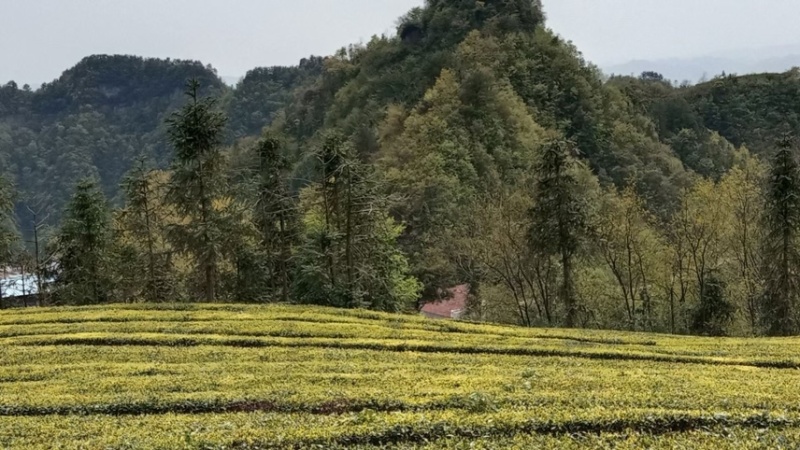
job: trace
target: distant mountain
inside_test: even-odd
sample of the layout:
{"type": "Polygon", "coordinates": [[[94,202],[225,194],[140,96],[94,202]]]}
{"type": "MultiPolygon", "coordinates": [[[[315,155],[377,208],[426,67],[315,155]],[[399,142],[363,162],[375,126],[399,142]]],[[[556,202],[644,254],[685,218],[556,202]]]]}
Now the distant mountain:
{"type": "MultiPolygon", "coordinates": [[[[96,177],[107,195],[113,199],[118,195],[120,182],[139,155],[144,156],[164,168],[172,156],[164,136],[163,123],[168,114],[183,105],[185,83],[188,78],[197,78],[204,88],[203,94],[221,95],[228,89],[209,67],[195,61],[149,59],[131,56],[94,55],[86,58],[65,72],[56,80],[35,91],[21,89],[13,82],[0,87],[0,170],[14,181],[20,202],[34,202],[50,213],[52,222],[56,221],[77,180],[89,176],[96,177]]],[[[21,217],[21,223],[29,224],[27,217],[21,217]]],[[[25,208],[20,206],[19,212],[24,214],[25,208]]]]}
{"type": "Polygon", "coordinates": [[[663,75],[666,79],[678,82],[688,81],[692,83],[706,80],[723,73],[742,75],[767,72],[778,73],[784,72],[794,67],[800,66],[800,45],[787,45],[789,46],[771,47],[730,51],[704,56],[688,58],[675,58],[656,60],[634,60],[621,64],[603,66],[604,72],[610,75],[638,75],[644,72],[657,72],[663,75]]]}
{"type": "Polygon", "coordinates": [[[710,130],[717,133],[736,147],[745,146],[754,154],[767,155],[774,149],[776,139],[786,130],[800,137],[800,73],[800,67],[781,73],[761,73],[757,74],[717,76],[709,81],[690,86],[676,86],[651,73],[640,77],[620,76],[612,77],[608,83],[620,89],[632,102],[636,109],[649,116],[656,126],[659,137],[673,148],[687,166],[704,175],[711,176],[721,174],[705,171],[703,166],[724,160],[725,156],[720,157],[712,146],[698,152],[684,141],[686,137],[710,130]]]}
{"type": "Polygon", "coordinates": [[[249,71],[245,77],[221,79],[211,67],[196,61],[167,60],[118,55],[92,55],[67,70],[57,79],[36,90],[28,90],[12,82],[0,86],[0,171],[14,182],[20,201],[18,211],[24,224],[29,224],[23,203],[34,202],[50,212],[51,223],[56,222],[77,181],[88,176],[97,178],[105,193],[115,204],[119,204],[119,184],[139,156],[144,156],[159,168],[167,167],[173,153],[165,138],[164,120],[185,102],[184,88],[187,78],[197,78],[203,87],[203,95],[227,96],[228,100],[219,104],[229,117],[226,144],[246,136],[257,135],[288,102],[296,85],[321,74],[323,58],[305,58],[298,66],[289,68],[260,68],[249,71]]]}

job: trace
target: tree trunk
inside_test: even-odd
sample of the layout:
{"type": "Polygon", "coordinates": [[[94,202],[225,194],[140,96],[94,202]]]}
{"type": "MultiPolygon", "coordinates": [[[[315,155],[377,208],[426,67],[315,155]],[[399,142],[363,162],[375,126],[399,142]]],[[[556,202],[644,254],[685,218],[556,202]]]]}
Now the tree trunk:
{"type": "Polygon", "coordinates": [[[352,295],[353,289],[353,271],[352,248],[352,217],[353,213],[352,196],[352,175],[350,170],[348,167],[347,205],[346,216],[346,241],[345,254],[347,269],[347,278],[348,288],[352,295]]]}
{"type": "Polygon", "coordinates": [[[675,334],[675,297],[674,286],[671,286],[669,294],[670,308],[670,326],[671,334],[675,334]]]}
{"type": "Polygon", "coordinates": [[[148,278],[146,287],[150,301],[157,301],[157,284],[155,280],[155,262],[154,245],[151,225],[148,195],[148,190],[149,180],[145,179],[143,185],[143,202],[145,218],[145,231],[147,236],[148,256],[148,278]]]}
{"type": "Polygon", "coordinates": [[[213,262],[209,261],[205,266],[206,291],[205,300],[208,302],[213,302],[216,298],[216,276],[215,271],[213,266],[213,262]]]}
{"type": "Polygon", "coordinates": [[[279,266],[282,288],[281,298],[284,303],[288,302],[288,293],[289,289],[288,270],[289,246],[287,242],[285,212],[280,212],[280,228],[281,238],[280,247],[281,257],[279,262],[279,266]]]}
{"type": "Polygon", "coordinates": [[[562,249],[562,266],[563,274],[562,297],[566,310],[566,319],[565,326],[568,328],[575,328],[577,323],[577,310],[574,297],[572,282],[572,265],[571,256],[568,251],[562,249]]]}

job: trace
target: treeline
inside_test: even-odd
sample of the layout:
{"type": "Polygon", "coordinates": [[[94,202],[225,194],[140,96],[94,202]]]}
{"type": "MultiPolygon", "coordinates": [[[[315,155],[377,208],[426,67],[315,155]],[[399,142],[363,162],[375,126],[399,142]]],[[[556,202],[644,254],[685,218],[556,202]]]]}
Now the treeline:
{"type": "Polygon", "coordinates": [[[480,201],[471,227],[476,233],[465,242],[475,275],[473,312],[476,318],[534,326],[572,326],[705,335],[797,334],[798,312],[792,282],[795,226],[790,224],[796,168],[796,150],[785,141],[771,169],[745,150],[737,152],[733,169],[717,181],[699,177],[681,193],[677,208],[665,218],[652,213],[632,185],[623,188],[601,187],[580,162],[570,157],[569,143],[549,144],[531,187],[489,195],[480,201]],[[782,248],[784,235],[790,242],[782,248]],[[774,308],[786,308],[780,314],[774,308]]]}
{"type": "MultiPolygon", "coordinates": [[[[0,196],[3,211],[2,254],[6,266],[26,259],[39,280],[55,279],[42,293],[49,303],[82,305],[126,301],[207,301],[300,302],[401,312],[417,307],[424,284],[414,277],[404,250],[415,248],[397,240],[415,231],[393,219],[398,207],[433,207],[432,202],[408,203],[410,196],[392,188],[392,182],[355,154],[353,142],[337,132],[328,132],[307,156],[314,161],[312,176],[295,195],[282,137],[270,132],[235,149],[225,149],[222,139],[227,119],[212,98],[200,98],[198,81],[190,82],[187,105],[166,120],[173,156],[169,171],[155,170],[142,158],[121,185],[126,206],[112,211],[96,180],[86,178],[77,185],[57,231],[47,243],[35,243],[45,251],[32,255],[14,243],[12,188],[5,183],[0,196]]],[[[779,140],[769,166],[743,149],[737,152],[732,169],[717,181],[699,177],[681,193],[678,207],[665,219],[652,213],[633,187],[602,186],[583,162],[575,142],[553,134],[532,150],[530,171],[520,174],[519,183],[469,194],[473,205],[462,224],[450,226],[448,236],[427,236],[453,244],[448,260],[456,260],[472,287],[471,318],[533,326],[595,327],[708,335],[786,335],[800,333],[800,287],[795,279],[800,267],[800,169],[796,145],[788,135],[779,140]]]]}

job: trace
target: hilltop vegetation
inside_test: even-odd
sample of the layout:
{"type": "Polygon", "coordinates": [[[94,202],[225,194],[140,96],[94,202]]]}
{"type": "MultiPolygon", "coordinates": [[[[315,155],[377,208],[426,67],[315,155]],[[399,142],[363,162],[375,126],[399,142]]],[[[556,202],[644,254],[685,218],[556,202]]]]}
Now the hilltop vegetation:
{"type": "Polygon", "coordinates": [[[9,83],[0,90],[0,153],[4,172],[10,175],[18,188],[20,204],[18,211],[27,231],[30,215],[22,203],[51,213],[51,223],[56,223],[78,180],[89,175],[98,179],[105,193],[112,198],[117,195],[119,183],[139,155],[144,155],[163,165],[169,161],[169,151],[163,136],[163,121],[167,113],[182,103],[181,88],[188,76],[200,79],[210,92],[221,92],[222,84],[210,70],[198,63],[117,56],[97,56],[87,58],[55,80],[34,91],[9,83]]]}
{"type": "Polygon", "coordinates": [[[0,319],[0,445],[8,449],[93,448],[180,449],[391,448],[587,448],[772,448],[800,437],[800,417],[796,414],[798,356],[792,352],[794,340],[751,340],[669,337],[660,335],[516,328],[430,321],[416,317],[351,310],[289,306],[195,305],[117,306],[47,309],[6,312],[0,319]]]}
{"type": "MultiPolygon", "coordinates": [[[[782,74],[762,74],[741,76],[721,75],[710,81],[691,86],[674,86],[657,74],[648,73],[637,79],[629,77],[615,77],[609,82],[619,87],[632,100],[639,110],[651,117],[658,127],[659,135],[668,142],[684,130],[690,130],[696,133],[708,130],[715,132],[737,147],[745,146],[755,154],[768,155],[774,147],[776,136],[788,131],[796,135],[800,134],[800,108],[795,100],[800,93],[800,73],[797,68],[782,74]]],[[[688,155],[681,155],[681,144],[672,145],[684,161],[688,155]]],[[[723,160],[724,155],[706,155],[712,160],[723,160]]]]}
{"type": "MultiPolygon", "coordinates": [[[[16,212],[25,237],[43,237],[37,254],[27,256],[13,240],[12,212],[5,209],[2,260],[57,281],[46,299],[64,304],[92,304],[110,301],[294,301],[399,312],[442,297],[455,285],[470,284],[469,312],[474,319],[507,323],[716,335],[797,334],[800,330],[800,294],[789,276],[797,270],[799,207],[791,199],[800,194],[800,178],[791,131],[798,131],[797,73],[720,78],[697,86],[675,87],[654,73],[607,79],[548,25],[539,1],[430,0],[399,19],[397,33],[344,48],[332,56],[306,58],[296,67],[255,68],[233,89],[226,88],[211,69],[195,62],[147,60],[134,57],[91,57],[36,92],[10,84],[0,90],[0,164],[17,186],[16,212]],[[184,78],[193,78],[187,97],[180,94],[184,78]]],[[[12,199],[10,187],[0,197],[12,199]]]]}
{"type": "Polygon", "coordinates": [[[234,92],[225,86],[212,68],[195,61],[165,60],[127,56],[94,55],[84,59],[57,79],[35,90],[12,82],[0,87],[0,150],[2,171],[14,180],[19,194],[19,215],[28,233],[31,215],[26,206],[51,213],[48,224],[56,224],[78,180],[88,176],[98,179],[105,195],[120,205],[120,182],[142,156],[157,167],[166,168],[171,160],[171,150],[165,138],[164,121],[172,111],[185,104],[184,89],[187,79],[197,79],[202,87],[202,95],[224,96],[222,107],[231,117],[225,137],[226,142],[246,136],[258,135],[262,127],[271,122],[279,110],[285,106],[294,87],[320,70],[321,58],[306,60],[297,68],[263,68],[250,71],[234,92]]]}

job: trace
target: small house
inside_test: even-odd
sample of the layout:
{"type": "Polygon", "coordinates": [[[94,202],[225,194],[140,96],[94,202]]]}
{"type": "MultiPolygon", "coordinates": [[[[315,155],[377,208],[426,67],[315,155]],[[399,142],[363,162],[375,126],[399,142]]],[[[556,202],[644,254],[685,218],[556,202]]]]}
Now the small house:
{"type": "Polygon", "coordinates": [[[451,289],[449,298],[436,302],[429,303],[423,306],[420,313],[427,318],[443,320],[447,319],[456,320],[463,318],[467,310],[467,300],[469,293],[469,288],[466,284],[451,289]]]}

